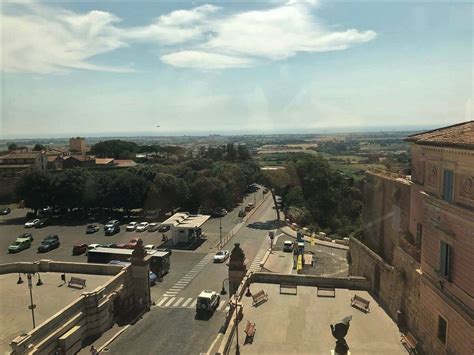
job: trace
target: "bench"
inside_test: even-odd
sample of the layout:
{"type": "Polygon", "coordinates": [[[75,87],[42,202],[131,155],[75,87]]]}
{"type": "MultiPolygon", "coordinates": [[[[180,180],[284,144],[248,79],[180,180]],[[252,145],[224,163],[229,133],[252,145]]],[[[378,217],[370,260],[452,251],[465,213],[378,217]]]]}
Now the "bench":
{"type": "Polygon", "coordinates": [[[247,323],[244,331],[246,335],[245,343],[247,343],[247,340],[251,338],[250,343],[254,342],[253,341],[253,338],[256,331],[256,328],[255,323],[253,323],[247,320],[247,323]]]}
{"type": "Polygon", "coordinates": [[[280,284],[280,294],[288,294],[297,295],[297,285],[295,284],[285,283],[287,284],[284,283],[280,284]],[[281,291],[286,289],[289,290],[294,290],[291,292],[283,292],[281,291]]]}
{"type": "Polygon", "coordinates": [[[408,350],[409,354],[417,354],[417,350],[418,342],[414,336],[409,332],[406,334],[402,334],[401,337],[402,335],[401,341],[405,348],[408,350]]]}
{"type": "Polygon", "coordinates": [[[355,294],[351,300],[351,306],[354,306],[365,311],[366,313],[369,311],[369,307],[370,301],[360,296],[356,295],[355,294]]]}
{"type": "Polygon", "coordinates": [[[268,299],[268,295],[262,290],[252,295],[253,302],[252,305],[255,306],[259,304],[263,301],[267,301],[268,299]]]}
{"type": "Polygon", "coordinates": [[[75,287],[83,289],[85,286],[86,288],[86,280],[84,279],[79,278],[75,277],[71,277],[70,281],[68,283],[68,287],[75,287]]]}
{"type": "Polygon", "coordinates": [[[317,289],[317,296],[320,297],[330,297],[334,298],[336,296],[335,293],[335,287],[331,285],[326,285],[328,286],[318,286],[317,289]]]}

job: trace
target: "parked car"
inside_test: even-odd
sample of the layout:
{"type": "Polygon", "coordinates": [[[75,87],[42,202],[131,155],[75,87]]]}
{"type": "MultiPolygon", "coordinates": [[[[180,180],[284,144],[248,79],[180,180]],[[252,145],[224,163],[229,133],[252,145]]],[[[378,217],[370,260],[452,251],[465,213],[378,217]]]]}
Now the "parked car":
{"type": "Polygon", "coordinates": [[[46,252],[59,247],[60,245],[59,237],[56,235],[49,235],[42,241],[40,246],[38,248],[38,252],[46,252]]]}
{"type": "Polygon", "coordinates": [[[133,231],[137,229],[138,223],[139,222],[130,222],[126,227],[126,231],[133,231]]]}
{"type": "Polygon", "coordinates": [[[7,214],[11,213],[11,209],[7,207],[0,209],[0,215],[9,215],[7,214]]]}
{"type": "Polygon", "coordinates": [[[155,245],[151,244],[147,244],[149,245],[145,245],[144,248],[146,251],[156,250],[155,249],[155,245]]]}
{"type": "Polygon", "coordinates": [[[125,244],[125,248],[129,249],[133,249],[137,245],[139,238],[132,238],[129,242],[125,244]]]}
{"type": "Polygon", "coordinates": [[[89,224],[86,228],[86,234],[92,234],[99,231],[99,226],[98,226],[94,224],[90,225],[89,224]]]}
{"type": "Polygon", "coordinates": [[[263,194],[265,194],[269,192],[268,188],[264,188],[263,190],[263,194]]]}
{"type": "Polygon", "coordinates": [[[219,250],[213,257],[213,262],[216,263],[221,263],[225,261],[230,256],[229,251],[225,250],[219,250]]]}
{"type": "Polygon", "coordinates": [[[215,311],[219,305],[220,301],[220,297],[219,294],[214,291],[205,290],[201,292],[197,298],[196,307],[196,311],[198,314],[203,313],[207,313],[215,311]]]}
{"type": "Polygon", "coordinates": [[[147,222],[142,222],[136,227],[136,231],[139,232],[141,232],[146,231],[149,227],[149,223],[147,222]]]}
{"type": "Polygon", "coordinates": [[[32,243],[34,239],[31,233],[23,233],[23,234],[17,237],[17,239],[20,238],[28,238],[32,243]]]}
{"type": "Polygon", "coordinates": [[[242,218],[246,216],[246,211],[243,209],[239,211],[238,216],[238,217],[242,218]]]}
{"type": "Polygon", "coordinates": [[[157,223],[150,223],[148,228],[148,232],[154,232],[158,230],[159,226],[159,224],[157,223]]]}
{"type": "Polygon", "coordinates": [[[287,241],[284,241],[283,247],[283,251],[286,252],[292,252],[293,250],[293,242],[289,240],[285,240],[287,241]]]}
{"type": "Polygon", "coordinates": [[[77,244],[73,246],[72,253],[74,255],[80,255],[86,252],[88,247],[87,244],[81,243],[82,244],[77,244]]]}
{"type": "Polygon", "coordinates": [[[36,224],[40,222],[40,219],[33,219],[35,220],[31,220],[25,223],[25,228],[33,228],[36,224]]]}
{"type": "Polygon", "coordinates": [[[50,221],[49,218],[42,218],[44,219],[40,219],[38,223],[36,223],[34,227],[37,228],[42,228],[48,225],[49,225],[50,221]]]}
{"type": "Polygon", "coordinates": [[[10,245],[8,249],[9,254],[10,253],[14,253],[19,252],[25,249],[31,248],[32,238],[26,237],[18,237],[15,241],[15,242],[10,245]]]}
{"type": "Polygon", "coordinates": [[[161,224],[158,228],[158,230],[160,233],[164,233],[169,231],[170,230],[170,226],[169,225],[165,225],[161,224]]]}
{"type": "Polygon", "coordinates": [[[226,209],[222,208],[218,208],[213,210],[212,209],[211,215],[212,217],[217,218],[225,217],[228,213],[226,209]]]}
{"type": "Polygon", "coordinates": [[[104,226],[104,231],[109,228],[117,227],[118,226],[119,228],[120,224],[118,220],[109,220],[104,226]]]}
{"type": "Polygon", "coordinates": [[[245,208],[246,213],[247,212],[251,211],[254,207],[254,204],[252,203],[248,203],[245,208]]]}
{"type": "Polygon", "coordinates": [[[104,226],[105,235],[113,235],[119,232],[120,232],[120,225],[118,221],[116,220],[111,220],[104,226]]]}
{"type": "Polygon", "coordinates": [[[96,243],[92,243],[92,244],[87,245],[87,251],[90,250],[95,249],[102,246],[101,245],[101,244],[96,243]]]}

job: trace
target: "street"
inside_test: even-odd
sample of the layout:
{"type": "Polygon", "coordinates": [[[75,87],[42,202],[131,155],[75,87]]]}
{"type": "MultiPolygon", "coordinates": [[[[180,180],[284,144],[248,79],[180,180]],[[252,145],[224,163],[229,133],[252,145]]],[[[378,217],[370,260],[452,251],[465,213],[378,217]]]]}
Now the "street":
{"type": "MultiPolygon", "coordinates": [[[[211,257],[213,253],[195,253],[183,252],[177,254],[181,261],[192,255],[200,261],[191,263],[193,267],[180,268],[180,270],[173,270],[173,280],[180,279],[170,288],[171,278],[153,288],[152,297],[156,304],[140,321],[130,327],[108,347],[107,351],[113,354],[130,354],[134,353],[149,354],[197,354],[201,352],[206,352],[222,326],[225,316],[226,301],[230,295],[221,296],[221,302],[216,312],[207,320],[201,320],[195,319],[195,299],[202,290],[213,290],[219,292],[223,286],[223,282],[228,276],[228,269],[225,263],[219,264],[212,263],[211,257]]],[[[230,251],[235,243],[239,242],[246,255],[247,268],[255,268],[269,245],[268,231],[272,229],[276,216],[272,199],[268,198],[250,219],[247,223],[228,243],[224,248],[230,251]]],[[[224,281],[224,286],[228,291],[228,284],[224,281]]]]}

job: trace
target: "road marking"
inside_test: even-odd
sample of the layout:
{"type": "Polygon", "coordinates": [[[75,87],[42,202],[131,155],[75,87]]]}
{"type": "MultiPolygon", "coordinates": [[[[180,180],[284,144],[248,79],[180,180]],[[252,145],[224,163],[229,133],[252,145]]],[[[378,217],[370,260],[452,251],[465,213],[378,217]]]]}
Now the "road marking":
{"type": "Polygon", "coordinates": [[[182,307],[186,307],[193,299],[194,298],[188,298],[182,305],[182,307]]]}
{"type": "Polygon", "coordinates": [[[187,285],[176,285],[171,288],[169,289],[172,291],[180,291],[187,285]]]}
{"type": "Polygon", "coordinates": [[[172,297],[176,296],[178,292],[167,292],[163,295],[167,297],[172,297]]]}
{"type": "Polygon", "coordinates": [[[172,297],[164,306],[164,307],[168,307],[169,306],[173,303],[176,298],[174,297],[172,297]]]}
{"type": "Polygon", "coordinates": [[[157,305],[157,306],[161,306],[162,304],[168,300],[168,298],[167,297],[163,297],[159,302],[157,305]]]}
{"type": "Polygon", "coordinates": [[[178,299],[172,306],[172,307],[176,307],[180,305],[179,304],[185,299],[182,297],[178,299]]]}
{"type": "Polygon", "coordinates": [[[186,308],[195,308],[197,301],[197,299],[196,299],[186,308]]]}

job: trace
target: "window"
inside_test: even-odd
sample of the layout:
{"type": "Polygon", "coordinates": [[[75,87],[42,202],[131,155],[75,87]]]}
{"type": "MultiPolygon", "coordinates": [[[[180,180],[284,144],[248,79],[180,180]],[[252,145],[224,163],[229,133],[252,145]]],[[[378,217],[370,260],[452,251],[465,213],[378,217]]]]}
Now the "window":
{"type": "Polygon", "coordinates": [[[448,202],[452,202],[453,200],[453,175],[454,175],[452,170],[444,170],[443,181],[443,200],[448,202]]]}
{"type": "Polygon", "coordinates": [[[451,270],[451,266],[450,268],[451,262],[452,250],[451,246],[444,241],[441,241],[440,246],[440,271],[441,275],[449,279],[450,278],[451,270]]]}
{"type": "Polygon", "coordinates": [[[422,229],[423,225],[421,223],[417,223],[416,233],[415,244],[417,247],[421,247],[422,237],[422,229]]]}
{"type": "Polygon", "coordinates": [[[438,318],[438,325],[437,336],[440,341],[444,344],[446,344],[447,332],[447,322],[443,317],[439,315],[438,318]]]}

